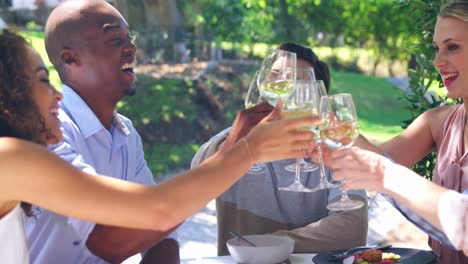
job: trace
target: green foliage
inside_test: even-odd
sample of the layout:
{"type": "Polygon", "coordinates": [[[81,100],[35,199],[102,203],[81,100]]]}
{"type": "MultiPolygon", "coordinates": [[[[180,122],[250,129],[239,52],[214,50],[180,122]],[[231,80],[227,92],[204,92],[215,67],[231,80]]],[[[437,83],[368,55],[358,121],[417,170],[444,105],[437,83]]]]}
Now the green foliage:
{"type": "Polygon", "coordinates": [[[43,29],[43,26],[42,26],[38,24],[34,21],[30,21],[26,23],[26,29],[30,31],[37,31],[43,29]]]}
{"type": "Polygon", "coordinates": [[[315,0],[265,0],[255,1],[251,0],[229,1],[195,0],[178,2],[185,15],[186,21],[186,28],[194,29],[196,35],[202,32],[218,44],[223,41],[246,44],[251,44],[259,42],[274,45],[287,41],[292,41],[312,46],[324,45],[334,47],[346,45],[354,47],[353,62],[355,67],[362,48],[372,51],[376,59],[374,69],[383,58],[393,61],[409,59],[410,53],[406,46],[406,41],[413,38],[411,29],[413,16],[398,9],[399,0],[371,0],[367,1],[357,0],[329,0],[325,1],[315,0]]]}
{"type": "MultiPolygon", "coordinates": [[[[401,10],[407,16],[413,18],[411,25],[415,25],[413,34],[418,39],[412,47],[413,55],[413,59],[415,62],[415,67],[409,71],[410,82],[409,87],[411,92],[404,97],[410,104],[409,109],[412,117],[404,121],[402,127],[406,128],[422,113],[441,104],[439,102],[426,100],[426,91],[436,83],[440,84],[440,79],[439,75],[432,65],[432,60],[434,56],[434,50],[432,47],[433,32],[440,6],[447,1],[441,0],[422,1],[420,0],[403,0],[400,5],[401,10]]],[[[432,179],[432,174],[435,166],[436,158],[436,153],[432,152],[425,157],[413,166],[413,170],[419,174],[429,179],[432,179]]],[[[446,97],[441,100],[446,102],[446,97]]]]}
{"type": "Polygon", "coordinates": [[[139,74],[137,78],[138,95],[126,98],[118,104],[118,110],[126,113],[131,119],[135,126],[143,126],[151,123],[162,122],[170,123],[177,119],[181,119],[187,122],[191,122],[197,118],[196,111],[194,111],[191,96],[195,92],[191,87],[191,82],[178,79],[171,79],[167,78],[155,79],[150,76],[139,74]]]}
{"type": "Polygon", "coordinates": [[[222,0],[218,1],[206,0],[199,0],[195,1],[184,1],[180,2],[186,18],[186,27],[195,28],[199,35],[202,31],[206,36],[210,36],[216,42],[227,41],[241,43],[251,43],[263,41],[273,38],[270,30],[272,27],[272,23],[275,19],[272,12],[272,8],[263,1],[251,1],[247,0],[237,1],[230,1],[222,0]]]}
{"type": "Polygon", "coordinates": [[[190,162],[192,158],[195,154],[199,147],[199,144],[144,144],[145,158],[148,164],[149,169],[152,171],[154,177],[160,178],[176,169],[181,168],[186,168],[188,162],[190,162]]]}
{"type": "Polygon", "coordinates": [[[138,88],[137,95],[126,98],[118,104],[117,108],[118,112],[131,119],[136,129],[141,135],[145,152],[145,158],[154,176],[158,179],[177,168],[186,168],[189,164],[198,147],[196,143],[200,143],[199,135],[205,132],[198,127],[199,119],[202,118],[200,106],[192,99],[195,92],[192,82],[181,79],[162,78],[156,79],[148,75],[138,74],[136,84],[138,88]]]}

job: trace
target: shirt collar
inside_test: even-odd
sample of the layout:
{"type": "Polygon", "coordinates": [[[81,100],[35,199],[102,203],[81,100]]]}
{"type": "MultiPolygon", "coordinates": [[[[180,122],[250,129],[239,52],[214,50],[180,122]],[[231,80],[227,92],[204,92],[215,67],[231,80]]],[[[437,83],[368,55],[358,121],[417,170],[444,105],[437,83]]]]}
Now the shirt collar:
{"type": "MultiPolygon", "coordinates": [[[[77,125],[81,131],[84,138],[92,136],[105,128],[94,113],[83,99],[70,87],[64,84],[63,83],[62,89],[63,99],[60,103],[60,107],[66,112],[67,112],[77,125]]],[[[130,131],[116,111],[115,113],[114,111],[112,125],[120,132],[126,136],[130,135],[130,131]]]]}
{"type": "Polygon", "coordinates": [[[130,132],[130,131],[123,120],[120,116],[116,111],[114,111],[113,116],[112,125],[120,132],[126,136],[129,136],[130,132]]]}

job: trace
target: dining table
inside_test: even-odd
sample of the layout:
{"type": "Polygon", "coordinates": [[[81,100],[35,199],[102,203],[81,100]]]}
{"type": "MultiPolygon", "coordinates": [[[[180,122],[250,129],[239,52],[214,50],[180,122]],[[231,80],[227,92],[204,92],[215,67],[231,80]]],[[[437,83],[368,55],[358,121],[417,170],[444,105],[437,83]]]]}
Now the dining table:
{"type": "MultiPolygon", "coordinates": [[[[432,251],[410,248],[400,248],[396,247],[387,250],[401,256],[399,263],[404,264],[437,264],[438,262],[436,255],[432,251]]],[[[330,263],[329,258],[330,253],[325,252],[318,255],[315,253],[295,253],[290,256],[289,259],[280,264],[319,264],[313,261],[313,258],[321,264],[330,263]]],[[[238,264],[231,256],[213,256],[211,257],[203,257],[188,259],[181,259],[180,263],[187,264],[238,264]]],[[[341,261],[332,261],[332,263],[347,263],[345,264],[353,263],[354,258],[348,258],[341,261]]]]}
{"type": "MultiPolygon", "coordinates": [[[[237,264],[237,262],[230,256],[215,256],[213,257],[206,257],[187,259],[181,259],[181,263],[184,264],[237,264]]],[[[283,262],[286,264],[313,264],[312,258],[317,254],[311,253],[295,253],[290,256],[289,261],[283,262]]]]}

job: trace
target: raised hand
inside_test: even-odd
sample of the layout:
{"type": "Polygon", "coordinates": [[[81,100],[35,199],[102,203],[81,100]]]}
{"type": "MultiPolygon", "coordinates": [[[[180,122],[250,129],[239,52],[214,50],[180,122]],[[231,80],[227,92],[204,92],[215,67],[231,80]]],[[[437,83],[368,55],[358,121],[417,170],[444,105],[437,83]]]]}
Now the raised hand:
{"type": "Polygon", "coordinates": [[[294,119],[280,119],[281,115],[282,104],[279,100],[276,106],[272,112],[267,116],[256,126],[245,137],[249,145],[253,158],[255,162],[264,162],[289,158],[299,158],[304,156],[315,134],[302,128],[317,122],[318,117],[306,117],[294,119]]]}
{"type": "Polygon", "coordinates": [[[382,155],[356,147],[353,147],[348,149],[338,149],[331,154],[330,166],[333,170],[333,178],[336,180],[341,180],[346,179],[342,187],[344,190],[355,189],[368,189],[378,191],[383,191],[385,170],[392,166],[393,163],[382,155]]]}
{"type": "Polygon", "coordinates": [[[332,151],[326,144],[322,143],[317,143],[316,141],[312,141],[310,144],[309,150],[310,150],[307,156],[311,158],[315,163],[319,163],[320,161],[318,150],[318,145],[320,144],[322,152],[322,156],[324,164],[328,168],[332,161],[332,159],[331,155],[332,151]]]}
{"type": "Polygon", "coordinates": [[[245,136],[261,121],[269,114],[271,113],[274,108],[269,104],[265,102],[257,105],[253,107],[240,111],[237,115],[234,121],[231,129],[228,136],[223,145],[222,150],[234,144],[241,138],[245,136]]]}

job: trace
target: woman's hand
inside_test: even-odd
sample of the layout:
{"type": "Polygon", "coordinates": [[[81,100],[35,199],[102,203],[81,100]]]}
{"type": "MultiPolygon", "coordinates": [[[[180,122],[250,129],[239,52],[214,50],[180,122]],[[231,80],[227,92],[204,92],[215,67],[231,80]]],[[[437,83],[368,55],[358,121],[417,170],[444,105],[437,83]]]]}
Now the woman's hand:
{"type": "Polygon", "coordinates": [[[256,126],[250,131],[246,137],[252,157],[254,162],[263,162],[291,158],[301,158],[305,156],[310,144],[314,137],[314,133],[303,129],[310,124],[318,121],[318,117],[306,117],[294,119],[280,119],[281,115],[282,104],[279,100],[276,106],[271,113],[267,116],[256,126]]]}
{"type": "Polygon", "coordinates": [[[268,115],[271,113],[274,108],[267,103],[262,103],[253,107],[240,111],[237,115],[233,123],[229,134],[219,152],[221,152],[234,144],[240,139],[245,136],[261,121],[268,115]]]}
{"type": "Polygon", "coordinates": [[[385,172],[387,167],[391,166],[392,162],[383,156],[373,152],[361,149],[357,147],[353,147],[348,149],[339,149],[331,153],[331,161],[329,166],[333,171],[332,175],[334,179],[340,181],[345,180],[342,187],[344,190],[355,189],[367,189],[374,190],[379,192],[383,190],[385,172]]]}

